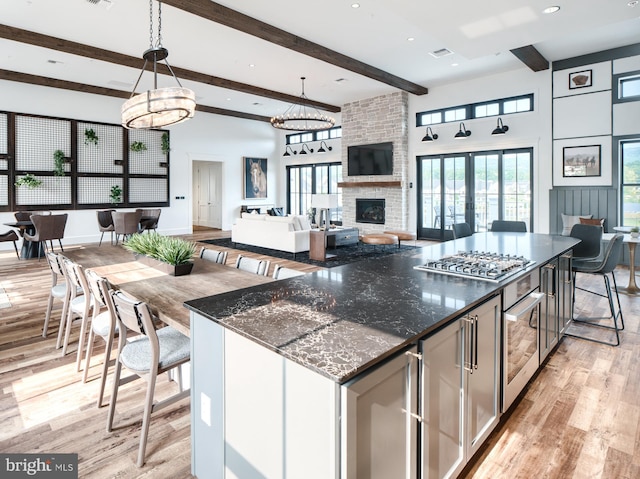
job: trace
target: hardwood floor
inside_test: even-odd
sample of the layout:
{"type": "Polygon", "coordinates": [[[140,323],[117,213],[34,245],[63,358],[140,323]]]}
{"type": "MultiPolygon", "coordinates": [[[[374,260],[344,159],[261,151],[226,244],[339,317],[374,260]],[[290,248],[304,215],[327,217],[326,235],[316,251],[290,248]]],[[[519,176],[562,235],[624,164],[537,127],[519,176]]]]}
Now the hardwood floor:
{"type": "MultiPolygon", "coordinates": [[[[65,357],[54,347],[61,308],[56,304],[47,339],[41,333],[51,276],[46,261],[18,261],[12,251],[0,252],[0,283],[11,306],[0,309],[0,451],[7,453],[79,453],[79,478],[190,478],[190,409],[188,399],[157,412],[151,421],[146,465],[140,469],[135,465],[145,386],[140,380],[121,388],[117,407],[114,433],[106,433],[106,406],[98,409],[95,404],[104,343],[97,340],[88,383],[84,384],[75,369],[76,327],[70,349],[65,357]]],[[[464,473],[464,477],[487,478],[635,478],[640,476],[640,319],[639,309],[640,298],[621,295],[626,328],[622,335],[622,345],[616,348],[571,338],[564,339],[508,417],[493,434],[477,459],[464,473]]],[[[604,299],[595,300],[580,293],[576,304],[597,313],[607,307],[604,299]]],[[[229,235],[215,230],[199,230],[185,237],[195,241],[229,235]]],[[[293,261],[271,258],[273,263],[308,272],[319,268],[293,261]]],[[[160,378],[156,396],[162,398],[174,391],[175,383],[160,378]]],[[[616,275],[620,285],[627,285],[629,270],[620,266],[616,275]]],[[[239,251],[229,249],[228,265],[234,262],[239,251]]],[[[588,283],[601,286],[601,278],[588,278],[588,283]]]]}

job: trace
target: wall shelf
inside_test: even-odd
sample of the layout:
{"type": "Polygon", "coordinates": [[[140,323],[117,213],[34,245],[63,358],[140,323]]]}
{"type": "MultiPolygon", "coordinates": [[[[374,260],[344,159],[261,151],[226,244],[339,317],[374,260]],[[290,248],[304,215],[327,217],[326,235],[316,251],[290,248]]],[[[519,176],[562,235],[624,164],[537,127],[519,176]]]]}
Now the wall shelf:
{"type": "Polygon", "coordinates": [[[403,182],[399,181],[375,181],[371,182],[363,181],[350,181],[348,182],[338,182],[337,186],[342,188],[357,187],[401,187],[403,182]]]}

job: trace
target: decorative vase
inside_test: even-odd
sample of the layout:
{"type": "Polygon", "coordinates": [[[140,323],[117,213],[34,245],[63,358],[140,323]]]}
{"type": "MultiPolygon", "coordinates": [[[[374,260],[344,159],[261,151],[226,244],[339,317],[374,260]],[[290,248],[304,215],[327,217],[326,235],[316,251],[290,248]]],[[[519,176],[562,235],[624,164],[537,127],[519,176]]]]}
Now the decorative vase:
{"type": "Polygon", "coordinates": [[[190,274],[195,263],[191,262],[178,265],[172,265],[155,259],[148,256],[134,253],[135,260],[160,271],[173,276],[181,276],[190,274]]]}

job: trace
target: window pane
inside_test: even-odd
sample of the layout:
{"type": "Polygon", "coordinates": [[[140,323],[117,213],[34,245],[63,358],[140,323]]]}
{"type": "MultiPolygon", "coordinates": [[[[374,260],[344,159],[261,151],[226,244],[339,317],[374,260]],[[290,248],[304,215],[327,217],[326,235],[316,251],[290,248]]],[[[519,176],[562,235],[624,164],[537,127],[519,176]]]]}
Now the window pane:
{"type": "Polygon", "coordinates": [[[505,101],[503,107],[504,112],[505,114],[512,113],[516,112],[517,103],[514,99],[510,101],[505,101]]]}
{"type": "Polygon", "coordinates": [[[635,96],[640,96],[640,77],[636,77],[632,78],[620,79],[619,98],[627,98],[635,96]]]}
{"type": "Polygon", "coordinates": [[[302,142],[306,142],[313,141],[313,133],[305,133],[300,135],[301,139],[302,142]]]}
{"type": "Polygon", "coordinates": [[[531,101],[529,97],[517,100],[517,104],[516,109],[518,112],[529,111],[531,110],[531,101]]]}
{"type": "Polygon", "coordinates": [[[499,103],[494,103],[487,105],[487,116],[494,116],[499,115],[499,103]]]}
{"type": "Polygon", "coordinates": [[[474,116],[477,118],[483,117],[487,116],[487,105],[480,105],[475,107],[475,111],[474,116]]]}
{"type": "Polygon", "coordinates": [[[331,138],[338,138],[342,136],[342,132],[341,128],[334,128],[336,129],[329,130],[330,139],[331,138]]]}
{"type": "Polygon", "coordinates": [[[621,145],[622,183],[622,211],[621,213],[623,226],[640,226],[640,141],[633,141],[631,142],[623,142],[621,145]]]}
{"type": "Polygon", "coordinates": [[[325,140],[329,138],[329,131],[327,130],[323,131],[318,131],[316,134],[316,140],[325,140]]]}
{"type": "Polygon", "coordinates": [[[421,168],[422,175],[421,182],[422,188],[421,192],[422,202],[422,228],[440,228],[441,224],[440,185],[440,158],[422,159],[421,168]]]}
{"type": "Polygon", "coordinates": [[[499,180],[498,155],[493,154],[491,155],[476,155],[474,158],[474,164],[475,176],[474,180],[475,198],[475,231],[487,231],[489,225],[493,221],[499,219],[499,193],[500,195],[499,180]]]}
{"type": "Polygon", "coordinates": [[[300,143],[300,135],[291,135],[293,136],[289,136],[289,144],[295,144],[300,143]]]}

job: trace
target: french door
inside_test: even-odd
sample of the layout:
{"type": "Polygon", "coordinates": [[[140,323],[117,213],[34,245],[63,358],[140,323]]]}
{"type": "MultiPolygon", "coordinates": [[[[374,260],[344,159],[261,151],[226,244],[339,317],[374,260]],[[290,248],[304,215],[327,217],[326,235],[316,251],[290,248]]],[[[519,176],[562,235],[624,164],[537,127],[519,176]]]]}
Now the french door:
{"type": "Polygon", "coordinates": [[[474,232],[490,230],[491,222],[498,219],[524,221],[531,232],[532,186],[532,149],[426,156],[418,157],[417,162],[418,194],[418,237],[443,241],[453,238],[451,225],[455,223],[467,222],[474,232]]]}

